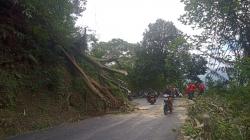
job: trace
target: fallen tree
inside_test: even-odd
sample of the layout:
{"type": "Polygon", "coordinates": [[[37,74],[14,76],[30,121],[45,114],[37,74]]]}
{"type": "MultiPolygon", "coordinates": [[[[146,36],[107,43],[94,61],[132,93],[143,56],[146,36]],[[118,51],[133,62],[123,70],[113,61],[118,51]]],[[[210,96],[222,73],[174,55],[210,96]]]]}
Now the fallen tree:
{"type": "Polygon", "coordinates": [[[99,59],[96,59],[92,57],[87,55],[83,55],[83,56],[87,61],[91,63],[97,67],[101,68],[102,69],[109,72],[113,72],[125,75],[127,75],[127,72],[124,70],[119,70],[110,68],[102,64],[97,61],[99,59]]]}
{"type": "MultiPolygon", "coordinates": [[[[89,90],[100,98],[105,104],[106,105],[111,108],[117,108],[121,106],[122,105],[121,101],[118,101],[113,95],[111,90],[109,90],[109,87],[106,87],[100,84],[95,80],[87,75],[83,69],[79,66],[74,58],[75,57],[70,56],[70,54],[66,52],[66,51],[63,47],[58,45],[57,47],[60,48],[60,49],[69,61],[75,68],[79,73],[86,84],[89,90]]],[[[122,70],[120,70],[112,69],[106,66],[101,64],[93,58],[84,54],[82,55],[89,62],[100,69],[103,70],[114,73],[122,74],[123,75],[127,75],[127,72],[122,70]]],[[[119,85],[117,84],[116,84],[117,86],[119,85]]]]}

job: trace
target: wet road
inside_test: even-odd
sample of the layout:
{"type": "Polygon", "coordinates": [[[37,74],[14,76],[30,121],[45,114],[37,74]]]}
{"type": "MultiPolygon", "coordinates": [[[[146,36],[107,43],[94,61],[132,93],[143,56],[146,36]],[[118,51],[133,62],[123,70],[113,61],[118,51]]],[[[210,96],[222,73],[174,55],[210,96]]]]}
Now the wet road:
{"type": "Polygon", "coordinates": [[[183,99],[176,99],[174,102],[174,110],[172,114],[164,115],[163,112],[163,101],[160,97],[154,106],[146,102],[146,99],[137,99],[133,101],[139,103],[138,110],[132,113],[127,114],[109,115],[87,119],[76,123],[62,125],[49,129],[38,132],[31,133],[11,138],[9,140],[175,140],[177,136],[177,130],[182,124],[186,116],[185,117],[186,110],[183,106],[183,103],[187,100],[183,99]]]}

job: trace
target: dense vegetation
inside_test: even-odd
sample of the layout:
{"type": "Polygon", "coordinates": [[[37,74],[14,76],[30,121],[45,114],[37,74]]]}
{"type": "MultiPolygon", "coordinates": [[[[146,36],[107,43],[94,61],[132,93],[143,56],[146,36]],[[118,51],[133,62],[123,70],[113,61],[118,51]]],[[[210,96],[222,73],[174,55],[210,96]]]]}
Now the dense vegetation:
{"type": "Polygon", "coordinates": [[[250,92],[249,80],[250,76],[250,2],[246,0],[181,0],[185,5],[185,14],[179,18],[184,24],[191,25],[202,30],[202,34],[198,36],[188,37],[171,22],[158,18],[154,23],[150,23],[143,34],[143,40],[139,43],[133,44],[120,39],[113,39],[107,42],[99,41],[94,34],[88,34],[86,28],[76,27],[75,22],[85,9],[87,0],[46,0],[42,1],[34,0],[0,0],[0,137],[51,126],[66,121],[72,121],[84,118],[87,115],[94,115],[111,111],[125,111],[130,108],[126,97],[130,92],[136,95],[142,91],[153,89],[161,92],[167,85],[175,85],[182,89],[187,81],[198,82],[202,80],[198,76],[206,74],[206,82],[208,89],[206,96],[197,98],[195,103],[189,110],[190,119],[184,127],[186,134],[194,138],[223,139],[248,139],[250,135],[250,110],[249,106],[250,92]],[[209,125],[206,129],[210,134],[205,133],[202,125],[204,121],[204,114],[209,116],[209,125]],[[190,53],[194,49],[198,54],[190,53]]]}
{"type": "Polygon", "coordinates": [[[0,7],[0,78],[0,136],[9,135],[20,133],[34,129],[38,129],[51,126],[66,121],[80,119],[89,114],[96,114],[99,112],[106,112],[110,110],[118,110],[125,111],[127,107],[126,100],[126,93],[119,87],[123,81],[113,83],[111,79],[117,79],[127,73],[120,70],[110,68],[97,60],[90,56],[87,44],[88,40],[95,41],[92,36],[86,34],[86,29],[75,27],[75,22],[77,18],[85,9],[86,0],[64,0],[66,1],[50,0],[46,1],[26,0],[19,1],[13,0],[0,0],[0,7]],[[102,78],[102,74],[111,77],[106,79],[102,78]]]}
{"type": "Polygon", "coordinates": [[[86,0],[69,0],[61,1],[55,0],[45,1],[25,0],[21,1],[11,0],[0,0],[0,7],[1,18],[0,23],[0,50],[0,110],[1,124],[0,133],[1,136],[11,135],[27,131],[51,126],[66,121],[80,119],[89,114],[97,114],[101,112],[107,112],[111,110],[125,111],[130,108],[127,102],[127,98],[128,93],[134,93],[151,88],[159,90],[164,88],[165,84],[177,84],[182,85],[186,79],[199,80],[197,75],[205,73],[206,67],[206,62],[202,57],[191,55],[188,51],[190,47],[181,31],[180,31],[170,22],[159,19],[155,23],[149,24],[149,29],[146,30],[142,43],[134,44],[129,43],[121,39],[114,39],[108,42],[99,42],[94,34],[87,34],[86,28],[75,27],[75,23],[77,19],[85,9],[86,0]],[[194,67],[201,67],[198,70],[194,67]]]}
{"type": "Polygon", "coordinates": [[[193,54],[193,55],[189,52],[192,46],[188,44],[182,32],[176,28],[172,22],[165,21],[161,19],[159,19],[154,23],[149,24],[148,29],[144,32],[143,37],[142,43],[136,50],[136,57],[134,66],[133,70],[131,74],[134,77],[131,81],[133,85],[133,90],[146,90],[150,88],[157,90],[164,89],[166,84],[173,84],[182,87],[186,80],[200,81],[198,75],[205,74],[207,61],[202,57],[193,54]]]}
{"type": "Polygon", "coordinates": [[[249,121],[250,117],[249,98],[250,100],[249,77],[250,72],[249,70],[250,62],[249,64],[250,35],[250,10],[249,12],[250,4],[249,0],[213,0],[209,1],[197,0],[181,0],[185,5],[185,9],[186,13],[179,19],[185,24],[194,25],[194,28],[201,28],[203,31],[202,35],[194,37],[193,42],[202,53],[214,60],[216,64],[214,68],[208,76],[208,90],[205,96],[197,99],[194,105],[190,108],[189,113],[190,119],[184,128],[187,135],[188,135],[196,139],[210,139],[241,140],[250,138],[250,126],[249,121]],[[220,75],[221,72],[226,73],[227,77],[220,75]],[[208,120],[204,120],[204,114],[208,120]],[[202,126],[207,123],[207,126],[202,126]],[[212,79],[218,79],[215,81],[212,79]]]}
{"type": "Polygon", "coordinates": [[[92,49],[90,53],[97,58],[107,60],[102,62],[109,62],[114,61],[110,65],[115,68],[121,69],[125,69],[128,73],[127,77],[122,79],[127,82],[127,85],[131,91],[136,95],[141,91],[152,89],[159,91],[165,89],[166,84],[172,85],[176,85],[179,87],[183,87],[185,82],[188,80],[196,81],[200,81],[198,76],[206,73],[206,66],[207,62],[204,58],[199,56],[200,55],[191,54],[190,51],[192,47],[191,44],[187,43],[186,39],[182,32],[176,28],[172,22],[166,21],[162,19],[157,19],[155,23],[149,23],[148,28],[144,33],[142,42],[137,44],[132,44],[127,42],[120,39],[114,39],[108,42],[103,42],[93,43],[92,49]]]}

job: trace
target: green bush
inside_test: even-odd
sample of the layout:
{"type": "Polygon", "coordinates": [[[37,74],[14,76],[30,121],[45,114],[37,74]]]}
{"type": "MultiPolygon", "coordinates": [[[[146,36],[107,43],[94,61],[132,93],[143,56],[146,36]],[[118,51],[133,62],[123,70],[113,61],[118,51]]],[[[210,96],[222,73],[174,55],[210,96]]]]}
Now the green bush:
{"type": "Polygon", "coordinates": [[[15,104],[16,92],[17,94],[19,82],[17,77],[15,73],[11,73],[0,69],[0,102],[1,106],[0,108],[3,107],[14,106],[15,104]]]}
{"type": "MultiPolygon", "coordinates": [[[[244,87],[223,88],[219,89],[210,89],[205,96],[197,99],[194,105],[189,108],[188,115],[193,119],[197,119],[201,122],[203,122],[202,118],[202,114],[208,114],[210,117],[210,121],[211,133],[212,139],[216,140],[220,139],[225,140],[247,140],[250,136],[250,104],[249,100],[250,98],[250,94],[249,85],[244,87]]],[[[202,137],[202,134],[194,133],[195,128],[188,124],[188,129],[184,129],[186,135],[193,136],[202,137]]]]}

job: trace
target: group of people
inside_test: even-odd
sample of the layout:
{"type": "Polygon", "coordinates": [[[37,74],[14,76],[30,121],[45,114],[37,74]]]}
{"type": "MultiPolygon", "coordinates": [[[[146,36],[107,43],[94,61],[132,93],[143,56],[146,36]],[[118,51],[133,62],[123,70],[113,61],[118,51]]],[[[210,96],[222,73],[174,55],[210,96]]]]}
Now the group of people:
{"type": "MultiPolygon", "coordinates": [[[[169,112],[171,113],[173,109],[173,98],[180,97],[184,96],[181,93],[176,86],[172,85],[173,86],[166,86],[166,88],[163,93],[164,107],[164,114],[168,114],[166,113],[169,112]]],[[[196,82],[196,83],[191,82],[189,83],[188,83],[184,91],[185,95],[189,96],[188,97],[188,99],[193,100],[195,92],[196,93],[198,93],[198,95],[202,95],[203,94],[205,90],[205,86],[204,84],[200,82],[201,83],[196,82]]],[[[147,99],[149,103],[154,104],[156,101],[156,99],[159,95],[155,91],[150,89],[147,93],[147,99]]]]}
{"type": "Polygon", "coordinates": [[[186,87],[185,92],[188,96],[188,99],[192,100],[194,96],[194,93],[196,92],[199,94],[197,95],[202,95],[204,93],[205,89],[205,85],[202,83],[196,82],[198,83],[191,83],[193,82],[189,83],[186,87]]]}
{"type": "MultiPolygon", "coordinates": [[[[177,97],[181,97],[183,96],[179,90],[174,86],[167,86],[164,92],[163,91],[164,108],[164,114],[166,115],[168,111],[172,112],[173,108],[173,98],[177,97]]],[[[191,83],[187,84],[185,91],[186,95],[188,95],[188,99],[192,100],[194,96],[194,93],[197,92],[198,92],[198,95],[202,95],[204,93],[205,89],[205,85],[202,83],[198,83],[198,82],[196,83],[191,83]]]]}
{"type": "Polygon", "coordinates": [[[174,98],[177,97],[181,97],[182,95],[178,88],[175,87],[177,86],[167,86],[166,89],[163,94],[166,94],[174,98]]]}
{"type": "MultiPolygon", "coordinates": [[[[188,94],[188,99],[191,99],[192,100],[194,96],[195,92],[198,93],[198,96],[203,94],[205,91],[205,84],[201,82],[197,82],[195,83],[192,82],[188,83],[184,92],[187,96],[188,94]]],[[[164,92],[163,93],[163,94],[171,96],[173,98],[177,97],[181,97],[183,96],[181,92],[178,90],[179,89],[175,87],[177,86],[167,86],[164,92]]]]}

